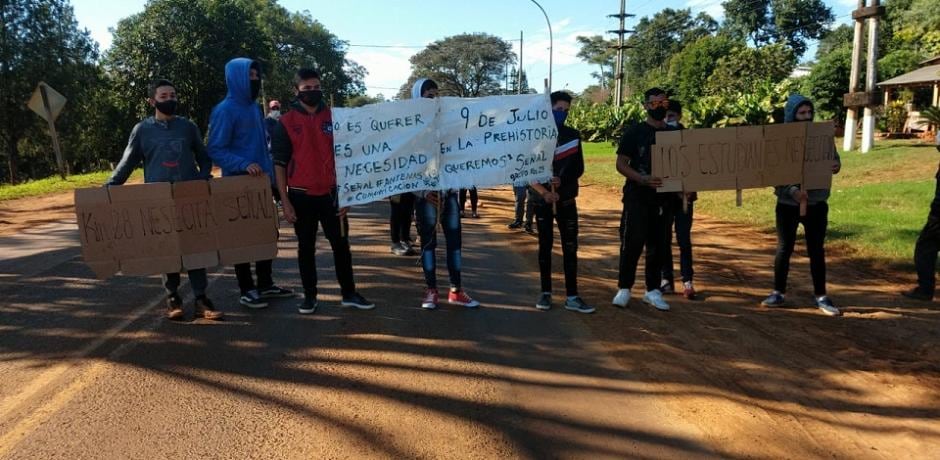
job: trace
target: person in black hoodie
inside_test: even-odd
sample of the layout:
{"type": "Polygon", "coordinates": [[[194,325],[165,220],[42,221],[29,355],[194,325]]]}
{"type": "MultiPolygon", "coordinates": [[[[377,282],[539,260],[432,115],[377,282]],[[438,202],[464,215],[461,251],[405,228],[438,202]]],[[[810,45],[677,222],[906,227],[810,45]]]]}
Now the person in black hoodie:
{"type": "MultiPolygon", "coordinates": [[[[914,253],[914,259],[917,276],[917,286],[912,289],[901,293],[906,297],[917,300],[932,301],[935,294],[937,253],[940,249],[940,166],[938,170],[935,175],[936,181],[935,194],[931,204],[926,223],[916,242],[914,253]]],[[[936,138],[936,148],[940,152],[940,132],[936,138]]]]}
{"type": "Polygon", "coordinates": [[[533,206],[537,224],[539,244],[538,257],[542,292],[536,304],[536,309],[547,310],[551,308],[552,275],[551,270],[551,259],[554,233],[553,220],[557,222],[562,245],[566,292],[565,309],[582,313],[592,313],[596,310],[584,302],[578,294],[577,280],[578,214],[576,203],[579,187],[578,180],[584,172],[584,162],[579,131],[564,125],[573,98],[566,92],[556,91],[550,95],[553,113],[559,133],[552,166],[553,174],[550,183],[534,182],[530,184],[529,199],[533,206]]]}

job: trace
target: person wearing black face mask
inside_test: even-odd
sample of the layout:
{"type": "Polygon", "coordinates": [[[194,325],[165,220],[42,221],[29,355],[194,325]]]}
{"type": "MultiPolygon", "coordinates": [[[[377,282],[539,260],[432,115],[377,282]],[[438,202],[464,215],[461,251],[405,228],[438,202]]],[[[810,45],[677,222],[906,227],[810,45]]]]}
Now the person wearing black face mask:
{"type": "MultiPolygon", "coordinates": [[[[211,164],[197,126],[187,119],[175,115],[177,108],[177,99],[175,87],[170,81],[161,79],[150,84],[148,102],[154,109],[154,115],[139,122],[132,130],[123,157],[107,182],[108,187],[123,185],[135,168],[143,162],[145,183],[166,182],[174,183],[184,181],[209,179],[211,172],[211,164]]],[[[194,307],[195,316],[219,321],[223,316],[206,296],[207,274],[205,269],[188,270],[188,274],[195,297],[194,307]]],[[[166,315],[169,320],[183,319],[182,299],[178,292],[180,281],[180,273],[169,273],[162,276],[166,294],[166,315]]]]}
{"type": "MultiPolygon", "coordinates": [[[[273,187],[274,181],[272,160],[269,152],[264,118],[261,108],[256,102],[261,86],[261,71],[258,63],[248,58],[235,58],[227,63],[225,69],[227,96],[211,111],[207,150],[213,161],[221,168],[223,176],[251,175],[268,177],[273,187]]],[[[293,291],[275,285],[272,278],[272,260],[255,261],[256,284],[249,263],[234,265],[241,294],[239,301],[244,306],[255,309],[268,307],[266,299],[293,296],[293,291]]]]}
{"type": "Polygon", "coordinates": [[[669,306],[663,299],[661,289],[661,270],[664,260],[663,249],[666,245],[666,238],[670,234],[666,226],[672,209],[672,201],[667,194],[657,194],[656,189],[662,186],[662,179],[651,175],[651,153],[657,131],[674,130],[664,122],[669,103],[666,92],[658,88],[652,88],[645,92],[644,106],[648,115],[644,122],[627,126],[617,148],[617,171],[627,179],[623,188],[623,208],[620,227],[620,256],[618,284],[619,289],[611,303],[624,309],[628,304],[635,278],[638,261],[645,246],[646,250],[645,274],[646,280],[646,293],[643,297],[644,302],[661,311],[669,310],[669,306]]]}
{"type": "Polygon", "coordinates": [[[318,281],[316,259],[316,240],[319,226],[329,242],[333,252],[335,270],[342,297],[341,305],[370,310],[376,306],[357,292],[354,280],[352,258],[348,234],[343,229],[348,227],[347,214],[348,208],[339,208],[337,198],[337,183],[335,167],[332,116],[330,107],[323,103],[320,74],[312,69],[300,68],[294,78],[297,101],[288,112],[282,115],[272,134],[272,150],[276,171],[277,185],[282,201],[283,214],[286,221],[293,224],[298,242],[298,262],[304,293],[304,301],[297,307],[300,314],[313,314],[318,306],[318,281]]]}

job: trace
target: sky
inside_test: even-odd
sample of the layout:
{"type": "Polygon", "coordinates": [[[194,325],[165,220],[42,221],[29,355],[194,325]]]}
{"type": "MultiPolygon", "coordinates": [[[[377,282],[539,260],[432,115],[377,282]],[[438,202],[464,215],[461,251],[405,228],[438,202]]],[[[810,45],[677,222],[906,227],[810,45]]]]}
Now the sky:
{"type": "MultiPolygon", "coordinates": [[[[518,56],[522,32],[522,63],[531,87],[540,89],[549,73],[549,30],[546,18],[532,0],[440,0],[436,2],[412,0],[351,0],[326,2],[321,0],[280,0],[280,4],[290,11],[307,11],[336,36],[349,43],[348,58],[364,66],[369,72],[365,79],[368,95],[394,96],[410,74],[409,58],[431,42],[453,35],[482,32],[497,36],[511,42],[518,56]]],[[[606,31],[618,29],[618,20],[606,15],[619,13],[620,0],[537,0],[545,10],[552,28],[552,88],[579,92],[596,81],[590,74],[596,69],[577,58],[578,46],[575,38],[580,35],[602,35],[616,37],[606,31]]],[[[142,11],[146,2],[142,0],[72,0],[79,28],[87,28],[104,52],[112,42],[111,30],[123,18],[142,11]]],[[[691,8],[694,14],[704,10],[720,21],[722,14],[721,0],[627,0],[627,13],[638,15],[627,20],[625,29],[631,29],[640,17],[652,15],[664,8],[691,8]]],[[[833,9],[837,23],[849,23],[851,12],[858,0],[824,0],[833,9]]],[[[813,45],[803,59],[811,57],[816,51],[813,45]]]]}

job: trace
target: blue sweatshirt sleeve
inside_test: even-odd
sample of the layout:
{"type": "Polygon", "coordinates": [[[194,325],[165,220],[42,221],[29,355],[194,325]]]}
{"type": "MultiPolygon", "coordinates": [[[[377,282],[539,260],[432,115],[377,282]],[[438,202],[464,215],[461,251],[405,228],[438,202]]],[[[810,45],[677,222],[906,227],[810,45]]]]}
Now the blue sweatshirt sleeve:
{"type": "Polygon", "coordinates": [[[138,140],[138,132],[141,126],[139,122],[132,130],[129,136],[128,142],[123,154],[122,158],[105,185],[123,185],[133,171],[143,160],[143,153],[138,140]]]}
{"type": "Polygon", "coordinates": [[[231,148],[232,130],[233,121],[225,110],[214,110],[210,117],[210,121],[207,150],[208,154],[212,161],[219,165],[223,172],[244,172],[251,163],[233,152],[231,148]]]}

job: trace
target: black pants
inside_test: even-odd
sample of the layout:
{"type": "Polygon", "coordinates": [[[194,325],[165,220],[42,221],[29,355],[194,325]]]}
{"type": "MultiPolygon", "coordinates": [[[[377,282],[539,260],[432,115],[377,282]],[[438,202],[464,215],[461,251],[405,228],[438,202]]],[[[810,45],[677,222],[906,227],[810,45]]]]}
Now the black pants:
{"type": "Polygon", "coordinates": [[[828,224],[828,204],[823,202],[807,206],[807,215],[801,217],[798,206],[776,204],[776,227],[778,238],[778,243],[774,266],[774,289],[782,293],[786,292],[787,280],[790,264],[790,259],[794,249],[798,225],[803,224],[815,296],[826,296],[826,268],[824,242],[828,224]]]}
{"type": "Polygon", "coordinates": [[[255,261],[255,274],[257,277],[257,284],[255,284],[251,269],[251,263],[236,264],[234,267],[240,291],[243,295],[249,291],[256,289],[261,290],[269,288],[274,284],[272,278],[272,260],[255,261]]]}
{"type": "Polygon", "coordinates": [[[467,199],[468,190],[469,194],[471,206],[471,213],[477,213],[478,202],[479,198],[477,189],[475,187],[470,189],[460,189],[459,195],[460,201],[460,210],[464,211],[467,199]]]}
{"type": "Polygon", "coordinates": [[[571,199],[564,203],[557,203],[557,214],[554,213],[552,205],[543,203],[535,206],[534,210],[538,231],[538,258],[542,292],[552,292],[552,266],[551,261],[553,245],[554,230],[553,220],[557,221],[562,248],[566,292],[567,296],[578,296],[577,277],[578,221],[578,213],[575,200],[571,199]]]}
{"type": "Polygon", "coordinates": [[[406,193],[390,198],[390,217],[389,221],[391,242],[396,244],[407,240],[411,240],[411,227],[414,214],[415,200],[415,195],[411,193],[406,193]]]}
{"type": "MultiPolygon", "coordinates": [[[[666,222],[667,233],[674,229],[676,242],[679,248],[680,256],[680,273],[682,282],[692,282],[694,273],[691,234],[694,212],[694,202],[688,202],[687,211],[683,211],[681,202],[676,204],[670,220],[666,222]]],[[[664,252],[663,281],[674,285],[674,272],[672,246],[672,235],[668,236],[664,252]]]]}
{"type": "Polygon", "coordinates": [[[940,249],[940,176],[938,178],[935,190],[935,195],[927,221],[919,236],[914,249],[914,259],[918,280],[918,290],[933,297],[935,290],[935,277],[937,260],[940,249]]]}
{"type": "Polygon", "coordinates": [[[318,226],[322,225],[323,231],[332,248],[337,279],[344,297],[356,292],[353,275],[352,259],[348,236],[342,236],[341,226],[349,227],[346,218],[337,216],[338,209],[332,195],[310,196],[300,192],[291,191],[288,195],[297,216],[294,226],[298,241],[298,265],[306,298],[313,298],[317,297],[316,239],[318,231],[318,226]]]}
{"type": "Polygon", "coordinates": [[[622,289],[631,289],[634,284],[638,262],[645,246],[646,250],[645,273],[647,291],[659,289],[662,278],[661,269],[664,263],[664,250],[669,233],[666,225],[669,220],[672,208],[667,198],[643,191],[627,191],[624,196],[624,202],[620,228],[620,255],[618,287],[622,289]]]}

